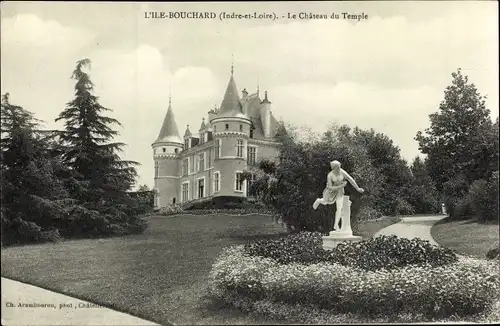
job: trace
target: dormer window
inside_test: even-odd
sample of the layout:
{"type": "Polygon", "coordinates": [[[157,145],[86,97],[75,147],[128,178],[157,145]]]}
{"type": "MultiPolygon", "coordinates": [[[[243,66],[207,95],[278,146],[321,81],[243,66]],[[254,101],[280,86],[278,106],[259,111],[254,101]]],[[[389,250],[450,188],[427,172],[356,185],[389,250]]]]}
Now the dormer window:
{"type": "Polygon", "coordinates": [[[229,124],[225,124],[225,129],[226,131],[229,130],[229,124]]]}
{"type": "Polygon", "coordinates": [[[186,151],[189,147],[189,139],[185,139],[184,148],[186,151]]]}

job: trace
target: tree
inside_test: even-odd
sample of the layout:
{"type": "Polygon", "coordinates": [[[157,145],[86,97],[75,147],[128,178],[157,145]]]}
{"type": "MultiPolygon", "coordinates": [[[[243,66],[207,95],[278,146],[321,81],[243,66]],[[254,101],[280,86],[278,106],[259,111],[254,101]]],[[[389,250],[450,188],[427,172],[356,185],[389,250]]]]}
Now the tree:
{"type": "Polygon", "coordinates": [[[118,120],[102,115],[111,110],[100,105],[97,96],[93,95],[93,85],[89,76],[83,69],[90,66],[91,62],[87,58],[77,62],[71,78],[76,80],[75,91],[75,97],[60,114],[56,121],[63,121],[65,129],[58,134],[63,145],[63,155],[64,161],[71,169],[74,181],[71,187],[72,195],[82,203],[83,208],[75,212],[72,218],[73,225],[72,229],[82,234],[95,234],[120,233],[131,229],[142,229],[142,224],[133,208],[137,206],[134,201],[126,192],[134,185],[137,174],[135,167],[138,163],[131,161],[122,160],[119,154],[123,151],[124,143],[112,142],[118,132],[112,129],[113,125],[120,125],[118,120]]]}
{"type": "MultiPolygon", "coordinates": [[[[47,136],[39,128],[40,121],[34,118],[33,114],[19,106],[11,104],[9,100],[9,94],[2,95],[1,110],[2,133],[1,142],[1,168],[2,236],[2,244],[22,243],[43,240],[46,231],[58,225],[67,215],[67,209],[71,207],[72,201],[58,175],[64,168],[50,150],[50,143],[47,136]]],[[[51,235],[47,240],[53,239],[54,234],[49,232],[51,235]]]]}
{"type": "Polygon", "coordinates": [[[470,185],[472,181],[491,175],[493,166],[498,164],[498,135],[495,142],[491,143],[494,137],[493,126],[490,116],[490,112],[485,105],[485,97],[481,96],[473,83],[468,83],[468,77],[463,75],[461,69],[456,72],[452,73],[453,80],[451,85],[447,87],[444,93],[444,99],[441,103],[437,112],[430,115],[431,126],[423,132],[419,131],[415,138],[419,144],[419,148],[422,153],[427,154],[430,174],[439,191],[443,190],[444,183],[459,175],[464,175],[470,185]]]}
{"type": "Polygon", "coordinates": [[[321,231],[325,233],[331,231],[335,208],[335,205],[320,206],[317,210],[313,210],[312,205],[316,198],[321,196],[326,183],[326,177],[330,169],[330,162],[335,159],[342,162],[342,167],[351,174],[366,191],[361,201],[360,195],[350,187],[346,187],[346,195],[351,196],[352,205],[351,209],[353,229],[356,233],[356,214],[363,205],[370,206],[374,199],[375,195],[379,193],[381,181],[380,175],[371,165],[364,148],[348,142],[342,138],[336,127],[332,127],[324,133],[322,137],[306,137],[305,141],[288,134],[280,138],[279,156],[278,163],[266,161],[261,162],[261,173],[252,187],[259,198],[277,210],[283,220],[291,230],[321,231]]]}
{"type": "Polygon", "coordinates": [[[429,174],[426,160],[422,160],[419,156],[415,157],[411,166],[412,178],[409,201],[415,209],[415,213],[438,213],[441,207],[441,201],[440,196],[429,174]]]}
{"type": "Polygon", "coordinates": [[[409,202],[409,193],[412,177],[411,172],[406,161],[400,156],[400,150],[387,135],[377,132],[373,129],[365,130],[356,127],[350,136],[353,142],[365,148],[368,156],[374,168],[380,171],[381,175],[384,179],[382,189],[378,195],[375,204],[383,213],[389,215],[400,214],[413,214],[413,208],[409,202]]]}
{"type": "Polygon", "coordinates": [[[138,189],[138,192],[147,192],[151,191],[149,187],[148,186],[144,184],[145,185],[140,185],[138,189]]]}

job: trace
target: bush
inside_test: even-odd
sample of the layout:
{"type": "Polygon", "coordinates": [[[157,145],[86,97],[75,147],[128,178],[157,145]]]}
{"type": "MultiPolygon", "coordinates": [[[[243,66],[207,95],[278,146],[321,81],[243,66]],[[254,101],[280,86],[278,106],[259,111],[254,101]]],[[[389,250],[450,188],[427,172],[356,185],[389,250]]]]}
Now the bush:
{"type": "Polygon", "coordinates": [[[407,200],[398,198],[396,201],[395,214],[398,215],[414,215],[415,213],[415,209],[407,200]]]}
{"type": "Polygon", "coordinates": [[[355,243],[341,243],[332,250],[323,250],[322,245],[322,239],[320,233],[301,232],[301,233],[275,240],[262,240],[245,245],[245,252],[252,256],[259,256],[272,259],[281,264],[287,264],[298,263],[303,264],[334,263],[371,271],[382,269],[392,269],[410,265],[416,265],[443,266],[457,261],[457,255],[450,249],[433,245],[429,242],[416,238],[411,240],[394,236],[381,236],[355,243]]]}
{"type": "Polygon", "coordinates": [[[382,217],[383,215],[380,211],[374,208],[368,207],[362,207],[359,211],[357,217],[359,222],[360,221],[364,221],[378,219],[382,217]]]}
{"type": "Polygon", "coordinates": [[[157,211],[155,215],[165,216],[180,215],[208,215],[217,214],[240,215],[258,214],[271,215],[275,215],[275,211],[271,209],[258,207],[248,208],[224,209],[203,209],[183,210],[179,205],[174,204],[162,208],[157,211]]]}
{"type": "Polygon", "coordinates": [[[488,181],[482,180],[475,181],[471,186],[469,190],[469,200],[475,212],[481,220],[486,221],[499,220],[499,213],[498,208],[499,204],[498,200],[499,182],[499,175],[498,171],[495,171],[488,181]]]}
{"type": "Polygon", "coordinates": [[[452,220],[458,220],[463,219],[469,216],[471,212],[471,208],[468,202],[467,197],[469,186],[467,179],[464,175],[459,175],[451,180],[443,184],[445,198],[444,201],[447,211],[449,215],[452,220]]]}
{"type": "Polygon", "coordinates": [[[225,249],[215,262],[210,275],[209,291],[213,296],[232,304],[244,302],[257,304],[265,302],[310,306],[322,309],[328,309],[330,314],[349,313],[368,316],[424,315],[427,319],[448,317],[454,315],[462,316],[476,314],[489,309],[499,296],[500,282],[498,276],[498,267],[493,263],[469,259],[463,259],[451,265],[437,267],[412,265],[392,270],[367,271],[334,263],[322,263],[307,265],[297,263],[284,265],[277,262],[273,259],[249,255],[243,246],[235,246],[225,249]]]}

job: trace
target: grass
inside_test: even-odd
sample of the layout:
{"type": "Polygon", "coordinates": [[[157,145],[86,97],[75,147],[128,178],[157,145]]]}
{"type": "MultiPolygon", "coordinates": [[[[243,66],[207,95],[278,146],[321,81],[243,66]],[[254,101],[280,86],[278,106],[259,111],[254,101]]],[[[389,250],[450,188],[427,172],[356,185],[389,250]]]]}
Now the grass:
{"type": "MultiPolygon", "coordinates": [[[[199,216],[150,217],[148,229],[145,234],[96,240],[74,240],[60,243],[3,248],[1,253],[2,267],[1,276],[38,286],[86,300],[162,324],[275,324],[283,322],[247,314],[232,307],[217,305],[204,297],[208,274],[214,260],[222,248],[234,244],[241,244],[254,240],[284,236],[286,231],[269,216],[199,216]]],[[[375,221],[360,222],[358,233],[365,237],[370,237],[380,229],[397,221],[396,219],[382,219],[375,221]]]]}
{"type": "Polygon", "coordinates": [[[453,249],[462,254],[474,256],[480,258],[485,258],[487,252],[495,246],[499,241],[499,225],[491,223],[481,223],[475,218],[459,221],[454,221],[447,218],[438,222],[432,227],[431,232],[433,238],[441,245],[453,249]]]}

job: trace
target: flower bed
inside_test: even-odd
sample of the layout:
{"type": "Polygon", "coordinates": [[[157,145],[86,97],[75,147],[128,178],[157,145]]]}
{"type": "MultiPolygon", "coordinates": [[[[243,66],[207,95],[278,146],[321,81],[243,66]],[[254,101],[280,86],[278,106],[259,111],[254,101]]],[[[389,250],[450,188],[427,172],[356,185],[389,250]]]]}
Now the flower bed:
{"type": "Polygon", "coordinates": [[[373,320],[388,318],[399,318],[405,320],[428,320],[478,314],[489,309],[497,301],[500,282],[498,276],[498,265],[479,260],[451,258],[451,253],[443,251],[444,255],[440,256],[436,248],[415,246],[413,253],[426,259],[407,259],[407,254],[396,249],[389,252],[385,251],[394,244],[407,242],[393,239],[388,241],[389,245],[374,239],[358,246],[340,246],[339,250],[332,250],[332,260],[308,259],[303,257],[322,252],[317,248],[317,235],[298,235],[282,242],[289,245],[288,250],[278,246],[276,241],[258,244],[267,244],[267,249],[260,252],[268,257],[260,256],[256,249],[257,245],[237,246],[226,248],[214,264],[210,276],[210,293],[215,297],[243,309],[269,315],[275,317],[286,316],[299,323],[314,322],[316,317],[323,321],[342,322],[342,317],[351,320],[354,315],[359,320],[366,318],[373,320]],[[363,257],[374,257],[378,255],[382,257],[392,257],[369,263],[363,263],[363,257]],[[342,255],[351,255],[349,260],[335,261],[342,255]],[[305,250],[299,255],[301,245],[309,246],[310,250],[305,250]],[[382,268],[383,263],[388,263],[390,268],[382,268]]]}
{"type": "Polygon", "coordinates": [[[217,214],[240,215],[256,214],[269,215],[275,215],[275,211],[270,209],[264,208],[234,208],[212,209],[199,209],[183,210],[180,205],[171,205],[161,208],[155,215],[165,216],[180,215],[206,215],[217,214]]]}

